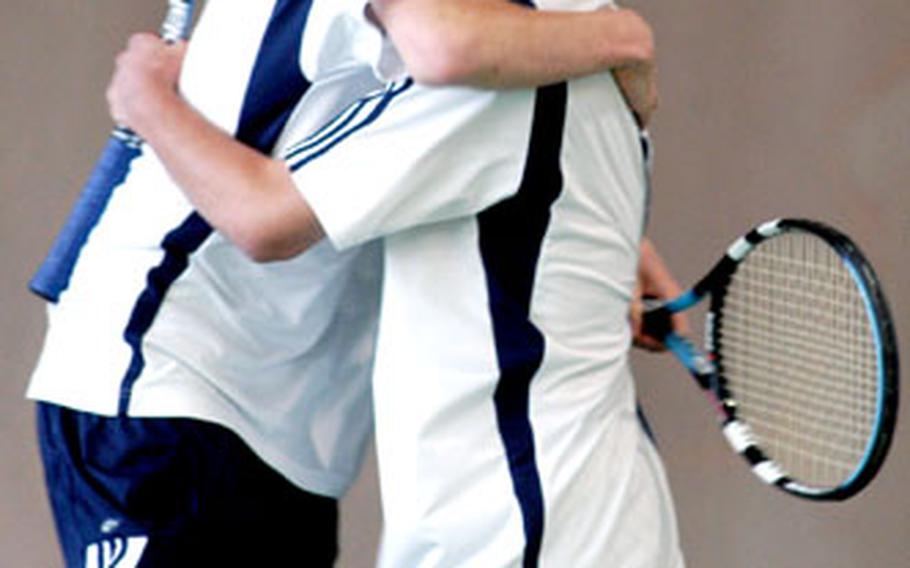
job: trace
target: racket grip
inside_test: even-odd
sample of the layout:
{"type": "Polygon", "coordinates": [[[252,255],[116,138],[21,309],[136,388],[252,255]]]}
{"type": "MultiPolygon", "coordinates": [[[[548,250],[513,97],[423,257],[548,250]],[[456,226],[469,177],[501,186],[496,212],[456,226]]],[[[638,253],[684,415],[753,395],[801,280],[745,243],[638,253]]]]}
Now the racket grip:
{"type": "Polygon", "coordinates": [[[672,352],[704,390],[711,388],[711,380],[716,371],[716,367],[707,354],[698,349],[691,340],[681,335],[671,332],[664,337],[663,341],[668,350],[672,352]]]}
{"type": "Polygon", "coordinates": [[[657,299],[652,297],[645,297],[645,309],[642,315],[642,333],[658,340],[664,343],[666,337],[673,332],[672,313],[664,307],[664,303],[657,299]]]}
{"type": "Polygon", "coordinates": [[[159,36],[167,42],[172,43],[188,37],[194,14],[194,0],[169,0],[168,5],[168,9],[164,20],[159,30],[159,36]]]}
{"type": "Polygon", "coordinates": [[[63,227],[53,243],[49,252],[28,284],[31,291],[51,302],[57,302],[61,293],[68,287],[70,277],[81,249],[105,208],[115,187],[121,184],[129,170],[131,161],[142,152],[139,146],[128,145],[119,129],[110,137],[63,227]]]}
{"type": "MultiPolygon", "coordinates": [[[[107,205],[114,189],[124,181],[132,161],[141,154],[142,138],[128,128],[118,125],[113,131],[102,153],[63,227],[53,243],[49,252],[29,283],[29,290],[55,304],[62,293],[67,287],[81,249],[107,205]]],[[[195,5],[195,0],[169,0],[166,14],[159,31],[161,37],[167,42],[172,43],[187,37],[193,21],[195,5]]]]}

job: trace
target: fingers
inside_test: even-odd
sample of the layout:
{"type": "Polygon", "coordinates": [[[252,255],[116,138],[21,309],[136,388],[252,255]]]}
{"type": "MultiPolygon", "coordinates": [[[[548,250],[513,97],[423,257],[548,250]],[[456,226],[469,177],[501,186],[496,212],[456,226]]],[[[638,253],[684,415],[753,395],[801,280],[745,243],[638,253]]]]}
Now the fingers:
{"type": "MultiPolygon", "coordinates": [[[[631,309],[630,318],[632,322],[634,342],[636,346],[653,351],[665,351],[662,342],[645,334],[641,327],[642,315],[644,311],[643,298],[651,298],[665,300],[674,298],[682,294],[682,289],[670,271],[668,267],[650,240],[644,237],[641,245],[637,284],[634,298],[631,309]]],[[[691,332],[687,317],[682,314],[674,314],[671,318],[671,328],[676,334],[687,335],[691,332]]]]}
{"type": "Polygon", "coordinates": [[[643,315],[645,311],[645,305],[644,301],[645,293],[639,283],[636,287],[633,298],[629,308],[629,321],[632,332],[632,337],[633,345],[648,351],[656,352],[660,352],[666,349],[661,341],[645,333],[643,326],[643,315]]]}
{"type": "Polygon", "coordinates": [[[165,96],[176,93],[178,79],[186,49],[186,42],[167,43],[157,36],[149,33],[137,33],[130,37],[126,47],[115,59],[115,69],[106,93],[110,114],[116,123],[138,130],[143,117],[142,113],[154,108],[154,102],[165,96]]]}
{"type": "Polygon", "coordinates": [[[161,66],[162,68],[181,64],[186,50],[186,41],[179,41],[171,43],[165,41],[158,36],[150,33],[136,33],[129,38],[126,48],[116,57],[117,66],[125,66],[135,64],[161,66]]]}
{"type": "Polygon", "coordinates": [[[614,70],[614,75],[627,104],[636,116],[641,128],[646,128],[649,124],[653,115],[656,111],[659,103],[659,97],[657,87],[656,68],[652,65],[637,65],[624,67],[614,70]]]}
{"type": "Polygon", "coordinates": [[[158,44],[164,44],[164,41],[158,36],[154,34],[145,32],[134,33],[128,40],[127,45],[128,50],[152,48],[158,44]]]}

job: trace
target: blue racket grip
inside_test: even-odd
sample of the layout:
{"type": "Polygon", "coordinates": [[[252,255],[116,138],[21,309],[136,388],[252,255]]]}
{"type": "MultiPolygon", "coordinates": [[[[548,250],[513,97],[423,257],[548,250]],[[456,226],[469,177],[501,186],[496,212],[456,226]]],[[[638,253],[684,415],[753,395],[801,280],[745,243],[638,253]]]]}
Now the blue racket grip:
{"type": "Polygon", "coordinates": [[[695,346],[693,342],[684,336],[671,332],[664,337],[663,342],[667,348],[682,364],[696,380],[702,388],[707,389],[711,387],[711,379],[716,371],[716,366],[707,355],[695,346]]]}
{"type": "Polygon", "coordinates": [[[128,143],[124,138],[122,129],[117,129],[110,138],[71,211],[63,227],[53,243],[49,252],[29,283],[29,290],[51,302],[57,303],[61,294],[68,286],[77,258],[91,231],[97,223],[107,204],[114,189],[123,182],[130,168],[130,164],[142,151],[138,145],[128,143]]]}
{"type": "MultiPolygon", "coordinates": [[[[67,288],[81,249],[87,240],[90,232],[98,222],[109,201],[114,188],[122,184],[129,170],[131,161],[141,154],[142,139],[128,128],[118,126],[114,130],[70,214],[45,259],[29,282],[29,287],[31,291],[51,302],[57,303],[61,294],[67,288]]],[[[169,0],[167,12],[158,34],[165,40],[170,43],[187,37],[193,20],[195,5],[195,0],[169,0]]]]}

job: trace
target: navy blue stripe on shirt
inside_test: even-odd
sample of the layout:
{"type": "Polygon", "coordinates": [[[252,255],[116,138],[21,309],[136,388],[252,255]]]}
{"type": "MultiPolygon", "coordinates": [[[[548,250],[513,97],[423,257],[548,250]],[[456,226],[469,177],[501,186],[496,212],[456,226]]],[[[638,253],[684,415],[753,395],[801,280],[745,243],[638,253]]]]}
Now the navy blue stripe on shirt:
{"type": "Polygon", "coordinates": [[[354,102],[340,112],[328,122],[317,130],[289,148],[284,155],[284,160],[290,160],[298,155],[333,139],[358,117],[368,104],[384,97],[387,89],[377,91],[354,102]]]}
{"type": "Polygon", "coordinates": [[[284,155],[284,160],[289,160],[313,148],[333,139],[358,117],[360,113],[366,106],[370,99],[361,99],[331,120],[330,122],[288,150],[284,155]]]}
{"type": "Polygon", "coordinates": [[[252,72],[235,138],[265,153],[270,153],[283,128],[301,97],[310,85],[302,73],[299,64],[299,58],[304,30],[312,4],[311,0],[279,0],[274,9],[252,72]]]}
{"type": "Polygon", "coordinates": [[[197,213],[193,213],[176,229],[168,234],[161,245],[165,252],[162,262],[148,273],[146,286],[136,303],[124,333],[124,338],[132,350],[132,358],[126,374],[121,384],[118,412],[124,416],[128,410],[132,388],[144,368],[145,362],[142,346],[142,342],[163,303],[165,295],[172,284],[185,270],[189,263],[189,256],[212,234],[212,229],[197,213]]]}
{"type": "Polygon", "coordinates": [[[522,181],[517,194],[478,215],[480,250],[486,273],[490,308],[501,376],[494,394],[494,402],[500,434],[505,448],[515,493],[521,510],[526,538],[523,562],[525,568],[537,567],[544,528],[544,504],[541,483],[537,467],[533,431],[529,413],[530,385],[542,362],[545,345],[544,336],[530,319],[531,297],[542,243],[550,221],[550,208],[562,191],[563,184],[560,157],[565,119],[567,89],[564,83],[538,89],[529,149],[522,181]]]}
{"type": "MultiPolygon", "coordinates": [[[[312,2],[308,0],[279,0],[274,8],[263,38],[245,95],[235,137],[242,142],[266,154],[271,152],[282,130],[298,102],[310,85],[300,70],[299,55],[304,31],[312,2]]],[[[162,262],[148,273],[147,284],[136,303],[123,336],[133,351],[132,359],[121,385],[118,411],[122,415],[127,414],[133,387],[146,365],[141,345],[162,305],[167,292],[188,267],[190,255],[196,251],[212,233],[214,229],[196,212],[192,212],[178,227],[167,234],[161,245],[165,253],[162,262]]]]}
{"type": "MultiPolygon", "coordinates": [[[[316,146],[307,146],[308,151],[301,150],[293,152],[292,156],[297,159],[288,165],[291,172],[295,172],[310,162],[325,154],[337,145],[358,131],[368,126],[377,120],[393,101],[397,97],[412,87],[414,83],[412,79],[408,78],[402,82],[389,84],[376,104],[364,119],[346,129],[335,133],[333,137],[322,140],[322,143],[316,146]],[[297,156],[302,153],[302,157],[297,156]]],[[[352,116],[356,116],[364,107],[360,106],[352,116]]],[[[374,95],[370,95],[366,100],[376,99],[374,95]]],[[[358,106],[361,102],[355,102],[352,106],[358,106]]],[[[345,124],[351,121],[346,120],[345,124]]]]}

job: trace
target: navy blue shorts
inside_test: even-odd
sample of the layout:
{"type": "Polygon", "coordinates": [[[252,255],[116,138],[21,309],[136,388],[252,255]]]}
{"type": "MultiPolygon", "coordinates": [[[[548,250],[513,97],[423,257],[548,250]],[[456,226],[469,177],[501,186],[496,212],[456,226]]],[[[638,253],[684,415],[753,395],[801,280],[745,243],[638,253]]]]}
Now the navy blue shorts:
{"type": "Polygon", "coordinates": [[[102,417],[39,402],[37,410],[38,430],[50,500],[67,568],[168,568],[297,566],[304,567],[331,567],[337,555],[337,501],[302,491],[260,460],[235,434],[217,425],[190,419],[102,417]]]}

